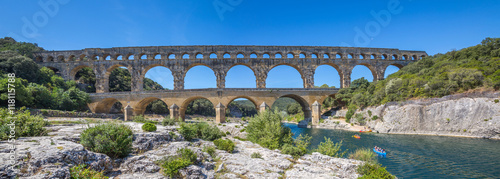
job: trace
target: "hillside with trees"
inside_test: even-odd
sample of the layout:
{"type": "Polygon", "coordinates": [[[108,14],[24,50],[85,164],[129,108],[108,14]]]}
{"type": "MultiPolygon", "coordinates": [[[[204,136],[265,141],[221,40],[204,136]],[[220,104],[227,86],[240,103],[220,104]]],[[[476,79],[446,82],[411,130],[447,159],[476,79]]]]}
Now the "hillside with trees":
{"type": "Polygon", "coordinates": [[[499,90],[500,86],[500,38],[486,38],[478,45],[462,49],[458,51],[454,50],[444,54],[438,54],[424,58],[414,63],[409,64],[393,74],[389,75],[386,79],[370,83],[364,78],[354,80],[349,88],[342,88],[335,97],[351,109],[383,104],[388,102],[422,98],[437,97],[458,93],[462,93],[474,90],[499,90]]]}

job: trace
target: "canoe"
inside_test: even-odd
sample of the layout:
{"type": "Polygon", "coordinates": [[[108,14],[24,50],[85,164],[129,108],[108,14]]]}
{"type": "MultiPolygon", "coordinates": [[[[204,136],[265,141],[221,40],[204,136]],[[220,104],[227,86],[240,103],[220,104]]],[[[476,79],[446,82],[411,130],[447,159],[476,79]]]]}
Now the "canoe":
{"type": "Polygon", "coordinates": [[[354,138],[359,139],[360,139],[360,136],[353,135],[354,138]]]}
{"type": "Polygon", "coordinates": [[[369,130],[365,131],[361,130],[358,132],[372,132],[372,130],[369,130]]]}
{"type": "Polygon", "coordinates": [[[386,152],[380,152],[374,149],[373,150],[374,152],[380,155],[385,156],[386,156],[386,152]]]}

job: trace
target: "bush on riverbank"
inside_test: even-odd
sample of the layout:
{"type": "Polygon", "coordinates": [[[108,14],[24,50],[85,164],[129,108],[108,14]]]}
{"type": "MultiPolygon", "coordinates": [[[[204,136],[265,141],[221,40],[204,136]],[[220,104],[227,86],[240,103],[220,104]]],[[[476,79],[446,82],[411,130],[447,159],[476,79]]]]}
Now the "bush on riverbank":
{"type": "Polygon", "coordinates": [[[218,139],[222,137],[222,133],[218,127],[216,126],[212,126],[208,124],[203,122],[204,123],[182,123],[180,126],[179,131],[184,138],[188,141],[192,140],[194,138],[199,138],[205,140],[212,141],[218,139]]]}
{"type": "Polygon", "coordinates": [[[299,158],[301,156],[305,155],[308,151],[308,149],[307,149],[310,144],[312,137],[307,135],[307,134],[304,136],[303,137],[301,133],[294,141],[293,144],[288,144],[283,145],[282,150],[281,148],[282,153],[291,155],[295,158],[299,158]]]}
{"type": "Polygon", "coordinates": [[[359,177],[359,179],[393,179],[396,177],[395,176],[389,173],[386,169],[386,168],[377,163],[365,162],[364,164],[359,166],[357,170],[358,172],[359,173],[363,175],[362,177],[359,177]]]}
{"type": "Polygon", "coordinates": [[[270,111],[266,111],[260,113],[249,120],[249,122],[246,128],[248,133],[247,135],[247,139],[264,147],[272,150],[277,149],[281,149],[283,145],[288,144],[293,145],[293,134],[290,129],[291,128],[284,127],[282,123],[281,124],[282,118],[278,112],[274,113],[270,111]]]}
{"type": "Polygon", "coordinates": [[[353,153],[350,154],[348,158],[351,159],[361,160],[366,162],[370,162],[374,163],[377,162],[376,156],[375,153],[372,152],[372,150],[365,148],[361,149],[358,149],[353,153]]]}
{"type": "Polygon", "coordinates": [[[16,111],[14,115],[9,114],[9,110],[4,108],[0,108],[0,140],[8,140],[12,134],[16,140],[19,137],[30,137],[47,135],[48,131],[43,127],[51,124],[40,116],[34,116],[30,115],[30,112],[21,108],[20,110],[16,111]]]}
{"type": "Polygon", "coordinates": [[[313,150],[314,152],[318,152],[324,155],[327,155],[333,157],[340,158],[344,156],[346,154],[347,150],[343,152],[341,152],[342,141],[338,142],[340,143],[335,143],[329,138],[323,137],[325,138],[325,142],[321,142],[318,146],[318,148],[313,150]]]}
{"type": "Polygon", "coordinates": [[[102,124],[91,127],[87,129],[82,132],[80,137],[81,139],[80,143],[86,148],[94,152],[103,153],[113,158],[124,157],[130,153],[132,149],[132,145],[133,133],[130,127],[126,125],[120,124],[111,123],[107,124],[102,124]]]}

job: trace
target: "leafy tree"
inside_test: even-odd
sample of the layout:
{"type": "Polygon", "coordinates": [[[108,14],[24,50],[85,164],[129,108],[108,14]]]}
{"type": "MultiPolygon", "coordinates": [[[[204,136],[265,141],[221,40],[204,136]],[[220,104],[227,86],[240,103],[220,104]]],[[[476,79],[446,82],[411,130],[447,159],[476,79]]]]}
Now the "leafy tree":
{"type": "Polygon", "coordinates": [[[113,70],[112,71],[109,77],[109,90],[110,92],[114,92],[131,91],[131,75],[127,69],[121,68],[117,68],[113,70]]]}

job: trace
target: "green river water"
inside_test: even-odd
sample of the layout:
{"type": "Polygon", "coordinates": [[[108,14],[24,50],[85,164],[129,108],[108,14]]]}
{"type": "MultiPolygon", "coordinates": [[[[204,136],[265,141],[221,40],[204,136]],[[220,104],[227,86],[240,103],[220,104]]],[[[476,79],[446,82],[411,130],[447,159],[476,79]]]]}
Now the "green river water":
{"type": "Polygon", "coordinates": [[[313,137],[311,144],[311,148],[315,148],[319,143],[324,141],[324,137],[329,137],[335,142],[343,141],[342,150],[348,150],[348,154],[359,148],[372,148],[376,145],[387,150],[387,158],[378,158],[379,163],[386,167],[389,172],[395,175],[399,178],[500,178],[500,140],[495,140],[453,137],[435,136],[364,133],[340,130],[309,128],[298,128],[296,124],[285,124],[285,126],[291,128],[296,137],[300,134],[307,134],[313,137]],[[356,139],[351,136],[355,134],[360,134],[361,139],[356,139]]]}

